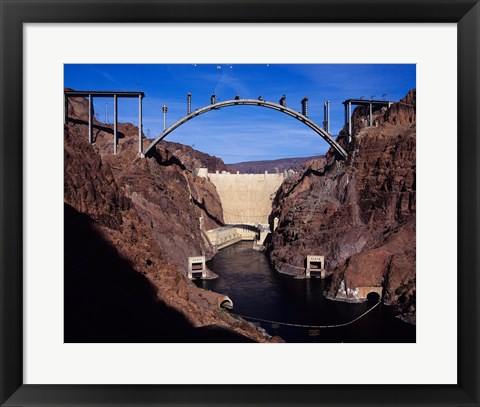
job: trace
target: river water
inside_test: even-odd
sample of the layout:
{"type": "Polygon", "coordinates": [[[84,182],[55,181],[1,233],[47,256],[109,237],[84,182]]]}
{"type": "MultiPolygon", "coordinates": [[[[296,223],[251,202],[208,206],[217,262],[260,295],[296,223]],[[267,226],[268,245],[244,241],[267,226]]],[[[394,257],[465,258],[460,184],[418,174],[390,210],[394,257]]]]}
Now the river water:
{"type": "MultiPolygon", "coordinates": [[[[329,300],[323,294],[325,287],[325,281],[318,278],[298,279],[276,272],[270,265],[264,253],[253,251],[251,242],[242,242],[219,251],[206,265],[220,277],[216,280],[193,280],[197,286],[227,295],[232,299],[234,306],[232,313],[272,321],[315,326],[342,324],[353,320],[377,304],[374,300],[355,304],[329,300]]],[[[354,343],[369,342],[416,342],[416,326],[405,323],[394,316],[393,309],[382,304],[377,306],[357,321],[348,326],[335,328],[312,328],[285,326],[270,322],[255,322],[272,335],[279,335],[287,342],[350,342],[354,343]]]]}

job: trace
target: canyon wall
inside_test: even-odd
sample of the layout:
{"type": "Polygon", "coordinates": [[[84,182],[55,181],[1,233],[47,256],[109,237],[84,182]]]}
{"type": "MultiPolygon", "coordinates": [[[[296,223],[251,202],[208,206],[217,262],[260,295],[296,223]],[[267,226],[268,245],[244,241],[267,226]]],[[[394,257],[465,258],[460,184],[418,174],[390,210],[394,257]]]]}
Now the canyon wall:
{"type": "MultiPolygon", "coordinates": [[[[303,172],[284,182],[275,199],[271,222],[275,216],[279,218],[279,227],[274,233],[268,252],[271,260],[278,270],[295,275],[304,265],[304,259],[308,254],[325,255],[326,270],[332,275],[327,293],[331,298],[355,300],[357,287],[382,286],[384,302],[396,305],[414,321],[416,268],[415,258],[416,232],[416,185],[415,181],[416,129],[415,90],[411,90],[400,103],[394,103],[390,108],[374,109],[375,126],[367,127],[365,108],[355,108],[353,115],[353,138],[347,159],[343,161],[336,159],[331,150],[324,159],[310,161],[303,172]]],[[[340,135],[341,142],[345,144],[346,135],[343,130],[340,135]]]]}
{"type": "Polygon", "coordinates": [[[158,143],[158,145],[163,147],[169,151],[182,162],[183,165],[191,171],[201,167],[205,167],[214,172],[217,171],[228,171],[228,168],[225,164],[222,159],[196,150],[189,146],[179,143],[163,140],[158,143]]]}
{"type": "Polygon", "coordinates": [[[194,286],[185,276],[187,268],[187,257],[202,254],[209,258],[215,253],[205,234],[205,230],[223,225],[222,207],[214,186],[206,179],[194,176],[189,168],[165,147],[159,146],[151,158],[137,158],[138,128],[130,123],[118,124],[118,155],[113,155],[113,126],[93,121],[93,144],[88,144],[88,102],[82,98],[70,98],[68,106],[69,118],[64,128],[65,271],[65,342],[170,342],[268,341],[273,340],[248,323],[237,320],[208,302],[200,289],[194,286]]]}

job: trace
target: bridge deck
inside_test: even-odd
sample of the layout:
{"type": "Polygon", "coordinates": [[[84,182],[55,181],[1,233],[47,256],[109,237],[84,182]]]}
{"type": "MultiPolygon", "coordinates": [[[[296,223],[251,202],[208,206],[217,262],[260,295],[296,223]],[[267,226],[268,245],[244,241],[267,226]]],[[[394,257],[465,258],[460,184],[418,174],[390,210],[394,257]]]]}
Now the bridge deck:
{"type": "Polygon", "coordinates": [[[132,97],[136,98],[140,96],[143,98],[145,96],[144,92],[138,91],[93,91],[84,90],[80,91],[64,91],[65,96],[72,97],[88,97],[89,95],[97,97],[114,97],[114,96],[127,98],[132,97]]]}

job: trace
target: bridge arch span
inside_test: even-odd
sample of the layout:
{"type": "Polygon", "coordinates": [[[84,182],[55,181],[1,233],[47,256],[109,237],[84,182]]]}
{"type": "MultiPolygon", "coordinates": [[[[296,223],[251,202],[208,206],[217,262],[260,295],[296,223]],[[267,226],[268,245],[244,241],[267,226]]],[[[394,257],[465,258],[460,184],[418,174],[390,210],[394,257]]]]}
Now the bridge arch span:
{"type": "Polygon", "coordinates": [[[347,155],[346,151],[335,141],[333,137],[309,118],[294,110],[276,103],[255,99],[239,99],[235,100],[229,100],[211,104],[190,113],[179,120],[166,129],[155,139],[151,143],[144,152],[144,156],[149,156],[153,151],[156,145],[168,135],[183,124],[198,116],[207,112],[225,107],[240,105],[259,106],[275,110],[288,115],[298,120],[310,128],[327,142],[338,153],[340,157],[345,158],[347,155]]]}

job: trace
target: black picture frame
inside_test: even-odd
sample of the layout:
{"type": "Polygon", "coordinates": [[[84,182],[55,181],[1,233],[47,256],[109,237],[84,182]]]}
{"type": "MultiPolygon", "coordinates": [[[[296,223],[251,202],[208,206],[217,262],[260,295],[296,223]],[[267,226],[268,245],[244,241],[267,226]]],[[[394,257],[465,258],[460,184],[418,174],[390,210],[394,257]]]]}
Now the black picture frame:
{"type": "MultiPolygon", "coordinates": [[[[226,405],[239,406],[364,405],[401,406],[405,405],[466,406],[479,406],[479,338],[479,192],[480,40],[480,0],[302,0],[298,1],[266,0],[255,1],[239,0],[117,0],[80,1],[76,0],[0,0],[1,33],[0,188],[0,297],[1,301],[0,402],[2,406],[107,406],[163,405],[174,406],[199,406],[226,405]],[[386,23],[409,22],[437,23],[442,22],[457,23],[458,37],[458,299],[458,385],[208,385],[23,385],[23,140],[23,23],[40,23],[193,22],[294,22],[298,23],[317,22],[379,22],[386,23]]],[[[445,323],[445,329],[456,329],[445,323]]],[[[446,106],[439,104],[439,111],[446,106]]]]}

